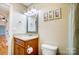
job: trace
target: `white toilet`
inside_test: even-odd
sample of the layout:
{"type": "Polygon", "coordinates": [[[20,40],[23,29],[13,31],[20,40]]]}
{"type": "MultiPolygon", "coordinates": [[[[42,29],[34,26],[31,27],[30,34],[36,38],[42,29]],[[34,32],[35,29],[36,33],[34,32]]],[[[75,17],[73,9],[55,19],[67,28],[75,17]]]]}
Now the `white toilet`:
{"type": "Polygon", "coordinates": [[[45,55],[56,55],[58,47],[57,46],[53,46],[46,44],[42,44],[41,46],[42,50],[42,54],[45,55]]]}

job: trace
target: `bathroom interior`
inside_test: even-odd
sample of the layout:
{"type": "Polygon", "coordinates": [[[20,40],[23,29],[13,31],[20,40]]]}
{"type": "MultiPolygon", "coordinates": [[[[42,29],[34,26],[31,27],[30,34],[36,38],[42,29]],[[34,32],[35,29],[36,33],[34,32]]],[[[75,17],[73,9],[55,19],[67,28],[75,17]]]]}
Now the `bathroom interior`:
{"type": "Polygon", "coordinates": [[[9,15],[9,11],[8,6],[7,6],[4,4],[0,4],[0,55],[7,55],[8,54],[8,50],[7,39],[7,34],[6,36],[8,25],[7,27],[7,23],[9,15]]]}
{"type": "MultiPolygon", "coordinates": [[[[68,30],[72,30],[68,28],[69,24],[68,25],[69,19],[70,19],[73,20],[70,18],[69,18],[69,14],[70,14],[74,13],[73,12],[72,6],[74,5],[71,3],[65,3],[67,4],[61,3],[12,3],[10,4],[0,3],[0,55],[65,55],[74,54],[78,54],[79,50],[78,52],[79,47],[78,46],[79,42],[77,41],[78,39],[78,31],[76,35],[77,36],[73,35],[75,36],[74,39],[73,43],[71,46],[72,39],[69,43],[67,39],[71,37],[68,37],[68,30]],[[68,52],[72,50],[72,49],[74,49],[74,51],[72,52],[68,52]],[[71,13],[70,12],[71,10],[71,13]],[[74,52],[75,51],[77,52],[74,52]]],[[[78,25],[78,23],[75,23],[78,22],[78,20],[75,22],[74,23],[75,25],[75,29],[77,29],[78,25]]],[[[79,7],[78,4],[73,4],[76,5],[77,6],[76,10],[78,11],[79,7]]],[[[78,19],[78,15],[77,16],[77,17],[74,16],[77,20],[78,19]]],[[[75,12],[74,14],[79,14],[78,12],[75,12]]],[[[70,16],[72,17],[74,15],[70,16]]],[[[75,32],[76,34],[76,31],[75,32]]]]}

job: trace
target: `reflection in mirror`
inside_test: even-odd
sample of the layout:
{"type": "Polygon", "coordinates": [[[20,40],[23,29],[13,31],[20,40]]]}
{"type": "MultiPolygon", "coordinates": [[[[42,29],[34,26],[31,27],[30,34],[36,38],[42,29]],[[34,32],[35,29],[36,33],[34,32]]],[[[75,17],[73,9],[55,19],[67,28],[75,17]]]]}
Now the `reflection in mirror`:
{"type": "Polygon", "coordinates": [[[36,14],[34,14],[30,16],[27,16],[27,33],[38,33],[38,15],[36,14]]]}

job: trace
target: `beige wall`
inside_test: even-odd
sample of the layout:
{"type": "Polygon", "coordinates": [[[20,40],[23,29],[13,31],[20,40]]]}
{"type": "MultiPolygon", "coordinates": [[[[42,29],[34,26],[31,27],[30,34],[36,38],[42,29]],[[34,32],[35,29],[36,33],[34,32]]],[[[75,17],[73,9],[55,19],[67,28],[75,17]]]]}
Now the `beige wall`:
{"type": "MultiPolygon", "coordinates": [[[[66,54],[67,52],[67,44],[68,36],[67,38],[68,34],[67,36],[68,32],[68,9],[70,4],[57,4],[59,3],[53,4],[49,4],[45,3],[47,4],[32,4],[28,9],[28,10],[34,8],[38,10],[39,10],[39,40],[41,44],[44,43],[49,44],[53,46],[54,45],[58,46],[60,54],[61,53],[62,54],[66,54]],[[53,9],[57,9],[55,8],[61,8],[62,14],[62,19],[52,20],[54,21],[48,21],[44,22],[43,19],[43,12],[46,11],[53,9]]],[[[39,48],[39,54],[41,54],[41,48],[39,48]]]]}

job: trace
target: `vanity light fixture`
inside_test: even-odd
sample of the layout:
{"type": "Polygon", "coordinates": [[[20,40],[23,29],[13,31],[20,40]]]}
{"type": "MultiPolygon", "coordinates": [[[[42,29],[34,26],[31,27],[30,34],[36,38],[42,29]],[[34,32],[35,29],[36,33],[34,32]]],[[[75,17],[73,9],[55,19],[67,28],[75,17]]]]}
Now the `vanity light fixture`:
{"type": "Polygon", "coordinates": [[[30,11],[23,13],[28,16],[35,14],[36,13],[37,13],[36,9],[31,9],[30,11]]]}

